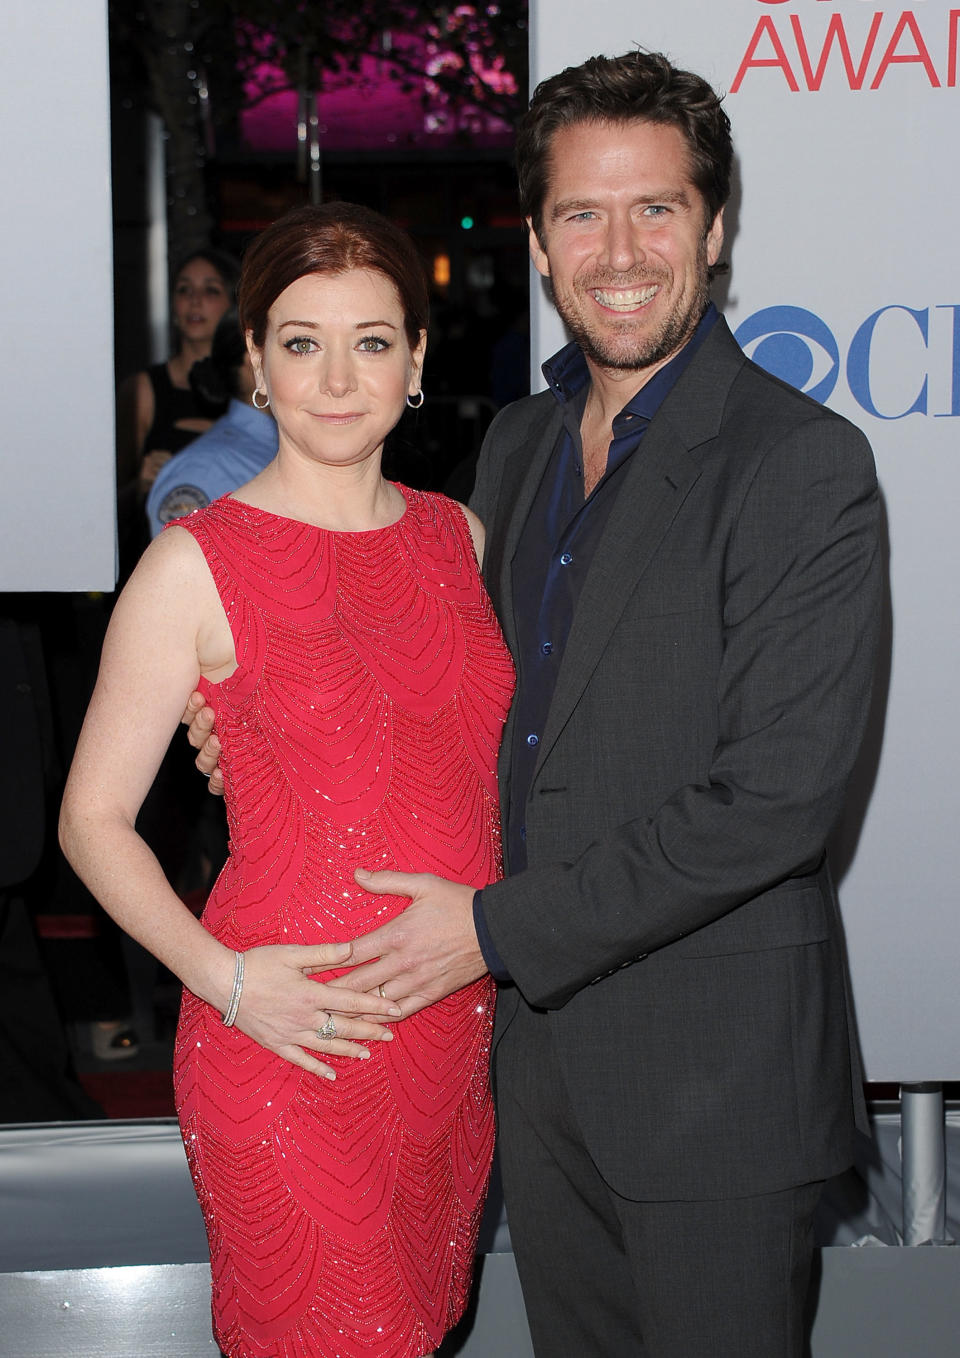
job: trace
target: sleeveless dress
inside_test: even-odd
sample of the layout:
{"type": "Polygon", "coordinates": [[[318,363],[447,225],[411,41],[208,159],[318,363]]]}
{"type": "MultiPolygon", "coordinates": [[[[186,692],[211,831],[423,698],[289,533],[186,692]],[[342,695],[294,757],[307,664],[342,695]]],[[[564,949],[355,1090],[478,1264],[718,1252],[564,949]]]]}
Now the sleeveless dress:
{"type": "MultiPolygon", "coordinates": [[[[204,925],[229,948],[344,941],[370,930],[402,910],[407,901],[364,893],[352,880],[356,866],[434,873],[480,887],[501,875],[495,760],[513,684],[513,669],[479,575],[465,515],[451,500],[402,488],[407,508],[397,524],[368,532],[333,533],[224,498],[180,521],[202,547],[232,629],[239,666],[228,680],[202,686],[217,718],[231,839],[230,856],[205,908],[204,925]]],[[[174,1062],[177,1113],[210,1244],[215,1336],[229,1358],[412,1358],[432,1350],[465,1308],[494,1138],[488,1067],[494,998],[491,979],[484,978],[394,1026],[394,1041],[370,1044],[370,1060],[324,1057],[338,1072],[334,1082],[295,1067],[262,1048],[185,990],[174,1062]]]]}

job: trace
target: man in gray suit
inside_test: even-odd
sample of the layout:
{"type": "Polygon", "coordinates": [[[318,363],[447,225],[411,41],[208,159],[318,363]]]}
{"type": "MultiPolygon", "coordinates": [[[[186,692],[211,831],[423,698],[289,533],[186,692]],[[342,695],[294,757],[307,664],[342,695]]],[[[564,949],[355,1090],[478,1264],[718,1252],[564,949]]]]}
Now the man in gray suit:
{"type": "Polygon", "coordinates": [[[878,494],[870,449],[856,428],[748,362],[709,301],[709,282],[720,261],[732,155],[728,121],[713,90],[657,54],[590,60],[541,84],[518,134],[517,159],[532,256],[575,340],[544,366],[550,390],[507,407],[489,430],[473,503],[488,529],[483,569],[519,674],[500,759],[507,877],[480,892],[430,876],[362,874],[366,887],[412,898],[401,917],[354,944],[359,967],[345,983],[385,992],[410,1013],[491,969],[501,982],[493,1055],[502,1166],[512,1235],[536,1351],[543,1358],[790,1358],[803,1352],[802,1315],[812,1251],[811,1220],[823,1180],[848,1165],[863,1095],[845,983],[840,924],[824,850],[866,722],[879,609],[878,494]]]}

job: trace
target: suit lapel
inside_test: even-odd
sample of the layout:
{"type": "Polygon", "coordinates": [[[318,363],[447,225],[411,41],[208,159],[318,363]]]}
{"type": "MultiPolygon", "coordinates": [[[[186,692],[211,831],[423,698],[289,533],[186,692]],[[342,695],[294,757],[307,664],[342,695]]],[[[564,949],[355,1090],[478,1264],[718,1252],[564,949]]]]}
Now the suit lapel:
{"type": "Polygon", "coordinates": [[[626,472],[614,506],[596,550],[577,605],[539,751],[538,769],[556,742],[599,661],[632,592],[653,559],[664,536],[700,474],[701,459],[692,451],[717,436],[730,384],[744,359],[724,322],[720,319],[652,422],[626,472]]]}
{"type": "MultiPolygon", "coordinates": [[[[546,416],[532,421],[530,434],[516,445],[506,462],[498,495],[498,509],[489,525],[484,558],[484,575],[508,648],[515,657],[518,653],[518,638],[512,582],[512,563],[521,535],[562,424],[562,410],[552,398],[546,416]]],[[[502,814],[506,822],[510,791],[511,752],[516,708],[511,707],[504,729],[498,760],[498,776],[502,814]]]]}
{"type": "Polygon", "coordinates": [[[512,583],[512,563],[528,516],[562,424],[562,411],[555,402],[548,418],[526,442],[519,445],[504,472],[500,499],[509,508],[501,521],[503,525],[498,541],[491,544],[492,552],[491,567],[488,580],[507,643],[513,653],[517,654],[517,634],[512,583]]]}

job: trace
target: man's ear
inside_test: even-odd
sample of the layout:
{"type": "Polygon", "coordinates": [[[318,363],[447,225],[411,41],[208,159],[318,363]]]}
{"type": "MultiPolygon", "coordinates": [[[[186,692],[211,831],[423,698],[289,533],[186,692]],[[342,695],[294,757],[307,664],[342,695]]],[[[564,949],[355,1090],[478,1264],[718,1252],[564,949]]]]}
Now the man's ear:
{"type": "Polygon", "coordinates": [[[547,254],[533,226],[532,219],[528,217],[526,223],[528,228],[530,256],[535,268],[543,277],[550,277],[550,269],[547,254]]]}
{"type": "Polygon", "coordinates": [[[717,263],[721,253],[724,239],[723,222],[723,207],[717,213],[707,232],[706,241],[707,263],[711,267],[717,263]]]}

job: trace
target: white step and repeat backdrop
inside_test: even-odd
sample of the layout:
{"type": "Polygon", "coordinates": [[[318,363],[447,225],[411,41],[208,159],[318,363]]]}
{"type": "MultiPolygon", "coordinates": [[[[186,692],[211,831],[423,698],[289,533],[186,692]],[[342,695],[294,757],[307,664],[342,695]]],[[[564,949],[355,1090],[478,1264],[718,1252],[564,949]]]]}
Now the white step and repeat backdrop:
{"type": "MultiPolygon", "coordinates": [[[[738,182],[726,223],[731,276],[717,298],[748,355],[851,419],[866,432],[875,450],[889,523],[892,621],[872,728],[838,846],[843,906],[860,1027],[869,1079],[910,1081],[960,1078],[960,820],[958,712],[960,701],[960,278],[960,183],[957,176],[959,9],[938,0],[915,0],[912,10],[857,0],[609,0],[585,8],[581,0],[531,0],[532,83],[598,52],[612,56],[636,46],[663,51],[725,92],[738,156],[738,182]]],[[[537,363],[564,342],[557,319],[542,296],[533,322],[537,363]]]]}

